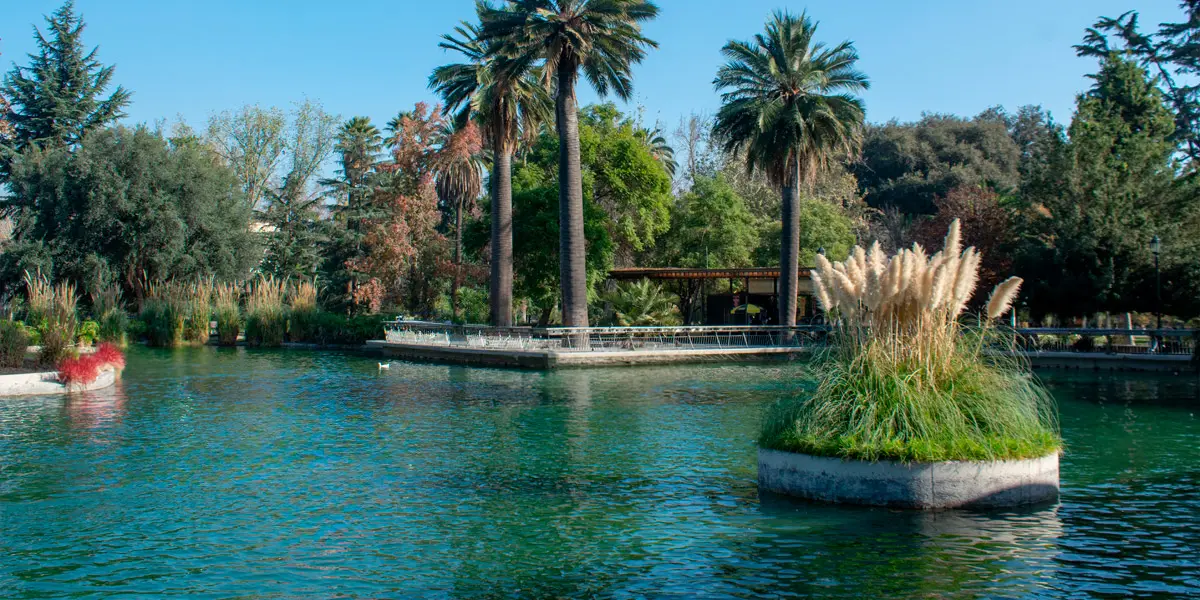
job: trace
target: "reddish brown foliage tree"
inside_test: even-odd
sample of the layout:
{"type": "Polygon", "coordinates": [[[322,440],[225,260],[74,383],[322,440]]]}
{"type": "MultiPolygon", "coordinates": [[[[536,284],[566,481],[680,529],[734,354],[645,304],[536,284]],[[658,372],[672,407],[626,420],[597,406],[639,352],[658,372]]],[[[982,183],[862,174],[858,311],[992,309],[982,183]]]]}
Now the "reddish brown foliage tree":
{"type": "Polygon", "coordinates": [[[982,253],[979,289],[990,289],[1011,273],[1012,259],[1008,244],[1012,241],[1011,221],[1008,210],[1001,206],[999,195],[991,189],[975,186],[960,186],[950,190],[946,195],[935,199],[936,214],[918,225],[913,238],[929,250],[941,248],[943,237],[951,222],[956,218],[960,220],[964,246],[974,246],[982,253]]]}
{"type": "Polygon", "coordinates": [[[356,302],[375,313],[385,305],[407,304],[411,308],[427,306],[431,288],[430,279],[436,276],[437,255],[443,252],[447,240],[436,230],[440,220],[433,171],[445,118],[439,108],[418,103],[412,111],[403,114],[392,123],[392,135],[388,140],[392,156],[378,167],[380,180],[369,200],[370,216],[367,221],[364,242],[366,249],[364,255],[347,263],[350,268],[368,274],[368,280],[352,291],[356,302]]]}

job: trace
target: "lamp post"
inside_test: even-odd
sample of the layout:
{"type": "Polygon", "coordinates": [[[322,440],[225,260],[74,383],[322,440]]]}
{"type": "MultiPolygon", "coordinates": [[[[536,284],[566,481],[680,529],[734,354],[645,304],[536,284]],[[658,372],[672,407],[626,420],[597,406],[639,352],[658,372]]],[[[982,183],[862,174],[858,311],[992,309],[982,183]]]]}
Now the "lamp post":
{"type": "Polygon", "coordinates": [[[1162,313],[1161,282],[1159,260],[1161,248],[1161,241],[1159,236],[1155,235],[1150,242],[1150,249],[1154,256],[1155,263],[1156,283],[1156,329],[1161,331],[1162,327],[1162,313]]]}

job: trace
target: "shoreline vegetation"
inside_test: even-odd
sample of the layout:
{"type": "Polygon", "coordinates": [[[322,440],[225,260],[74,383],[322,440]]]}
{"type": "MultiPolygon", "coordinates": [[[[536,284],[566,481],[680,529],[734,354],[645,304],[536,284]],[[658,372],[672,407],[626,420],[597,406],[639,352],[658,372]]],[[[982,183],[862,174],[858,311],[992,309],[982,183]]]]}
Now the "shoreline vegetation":
{"type": "Polygon", "coordinates": [[[1054,402],[1023,358],[986,351],[998,338],[992,322],[1011,309],[1022,281],[1013,277],[997,285],[975,325],[966,313],[979,279],[980,252],[961,248],[960,222],[951,223],[942,250],[929,257],[918,243],[888,259],[876,243],[868,252],[857,246],[845,262],[831,263],[820,256],[814,280],[818,299],[834,326],[830,347],[815,356],[809,368],[817,387],[806,395],[777,402],[767,409],[759,439],[761,448],[870,461],[893,460],[904,462],[983,461],[1035,458],[1059,451],[1062,445],[1054,402]]]}

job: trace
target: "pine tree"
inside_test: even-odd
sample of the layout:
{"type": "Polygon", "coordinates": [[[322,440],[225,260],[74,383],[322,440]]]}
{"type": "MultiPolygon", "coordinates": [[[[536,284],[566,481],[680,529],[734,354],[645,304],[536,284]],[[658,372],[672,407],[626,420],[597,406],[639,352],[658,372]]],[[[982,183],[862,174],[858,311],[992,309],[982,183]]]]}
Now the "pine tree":
{"type": "MultiPolygon", "coordinates": [[[[16,66],[5,78],[3,93],[12,104],[8,112],[13,130],[12,149],[19,153],[34,143],[44,147],[77,146],[87,132],[115,122],[124,116],[123,108],[129,103],[130,92],[119,85],[106,99],[101,97],[109,86],[114,73],[113,66],[102,65],[96,57],[97,49],[86,51],[81,37],[85,27],[81,16],[76,14],[73,0],[69,0],[47,20],[48,36],[40,30],[35,30],[38,53],[30,55],[31,63],[26,67],[16,66]]],[[[5,160],[3,165],[5,172],[9,161],[5,160]]]]}

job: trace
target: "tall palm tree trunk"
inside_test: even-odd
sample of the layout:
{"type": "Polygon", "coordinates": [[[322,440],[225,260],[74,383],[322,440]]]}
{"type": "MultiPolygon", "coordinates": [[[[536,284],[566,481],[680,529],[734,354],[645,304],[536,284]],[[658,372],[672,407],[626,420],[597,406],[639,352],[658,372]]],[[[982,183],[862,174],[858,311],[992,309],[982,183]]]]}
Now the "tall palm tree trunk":
{"type": "Polygon", "coordinates": [[[569,327],[588,327],[586,264],[580,146],[577,103],[575,88],[577,76],[576,69],[560,65],[556,102],[556,121],[560,145],[559,167],[560,233],[560,274],[563,303],[562,309],[563,325],[569,327]]]}
{"type": "Polygon", "coordinates": [[[779,324],[790,327],[796,325],[796,316],[798,305],[798,280],[800,227],[799,222],[799,164],[789,165],[791,184],[785,184],[782,189],[782,219],[779,300],[779,324]]]}
{"type": "Polygon", "coordinates": [[[512,196],[511,167],[511,154],[500,139],[493,142],[494,158],[491,179],[492,218],[491,223],[491,259],[490,304],[492,325],[499,327],[508,327],[512,325],[513,279],[512,196]]]}
{"type": "Polygon", "coordinates": [[[463,222],[463,218],[462,214],[464,203],[463,199],[459,198],[456,202],[455,213],[456,224],[455,225],[455,231],[454,272],[451,291],[451,300],[453,316],[457,319],[461,317],[461,309],[459,301],[459,292],[461,285],[461,273],[463,242],[462,228],[463,222]]]}

